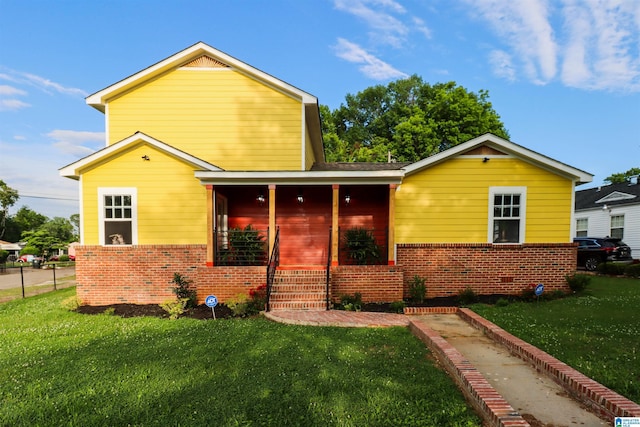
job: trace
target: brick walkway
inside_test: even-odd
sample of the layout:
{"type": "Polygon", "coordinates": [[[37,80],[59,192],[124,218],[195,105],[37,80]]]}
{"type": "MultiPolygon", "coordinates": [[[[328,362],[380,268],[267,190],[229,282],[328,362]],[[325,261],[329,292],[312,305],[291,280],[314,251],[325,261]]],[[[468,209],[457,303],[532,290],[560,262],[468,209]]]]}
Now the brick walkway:
{"type": "MultiPolygon", "coordinates": [[[[464,357],[444,339],[415,316],[385,313],[333,311],[279,311],[264,313],[267,318],[281,323],[318,326],[364,327],[383,327],[400,326],[407,327],[432,350],[435,356],[441,359],[444,366],[488,425],[493,426],[531,426],[511,406],[464,357]]],[[[509,349],[511,353],[555,379],[570,394],[604,418],[613,421],[614,416],[640,417],[640,406],[583,375],[544,352],[509,334],[497,326],[467,309],[459,309],[454,307],[413,310],[406,314],[457,314],[463,319],[509,349]]]]}

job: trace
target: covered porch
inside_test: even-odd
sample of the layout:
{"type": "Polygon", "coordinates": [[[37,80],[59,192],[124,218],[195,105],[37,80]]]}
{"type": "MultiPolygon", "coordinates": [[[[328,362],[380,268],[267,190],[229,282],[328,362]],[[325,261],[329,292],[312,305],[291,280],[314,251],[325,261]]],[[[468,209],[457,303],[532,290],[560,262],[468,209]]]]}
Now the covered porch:
{"type": "Polygon", "coordinates": [[[208,266],[241,265],[265,265],[276,249],[280,266],[310,268],[358,264],[393,265],[395,261],[393,234],[393,206],[396,184],[338,184],[280,185],[268,184],[264,185],[207,185],[209,215],[208,266]]]}

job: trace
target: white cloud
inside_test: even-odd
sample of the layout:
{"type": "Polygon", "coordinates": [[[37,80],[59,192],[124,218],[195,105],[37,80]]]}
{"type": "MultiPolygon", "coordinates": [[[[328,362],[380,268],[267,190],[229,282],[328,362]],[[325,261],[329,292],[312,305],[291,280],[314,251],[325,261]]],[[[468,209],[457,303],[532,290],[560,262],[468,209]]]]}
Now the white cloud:
{"type": "Polygon", "coordinates": [[[0,96],[15,96],[17,95],[22,96],[28,94],[24,91],[8,85],[0,85],[0,96]]]}
{"type": "Polygon", "coordinates": [[[546,0],[515,1],[507,0],[465,0],[484,19],[489,22],[493,29],[511,49],[513,55],[517,55],[528,78],[535,83],[542,84],[549,82],[557,73],[557,45],[554,39],[554,32],[549,22],[549,8],[546,0]]]}
{"type": "Polygon", "coordinates": [[[13,99],[0,99],[0,111],[16,111],[25,108],[30,107],[30,104],[24,102],[19,100],[13,99]]]}
{"type": "Polygon", "coordinates": [[[494,74],[498,76],[506,79],[510,81],[515,81],[516,79],[515,70],[512,61],[511,56],[507,52],[500,50],[495,50],[490,53],[489,57],[489,61],[492,66],[494,74]]]}
{"type": "Polygon", "coordinates": [[[53,146],[65,153],[77,156],[85,156],[94,152],[96,148],[90,148],[100,145],[96,143],[104,144],[105,140],[105,133],[103,132],[75,131],[71,130],[54,130],[46,135],[54,140],[55,140],[53,146]],[[87,147],[86,145],[90,145],[92,147],[87,147]]]}
{"type": "Polygon", "coordinates": [[[338,43],[335,47],[337,56],[349,62],[359,64],[363,64],[359,69],[367,76],[373,79],[382,80],[407,77],[408,75],[400,71],[369,53],[360,46],[345,39],[339,37],[338,43]]]}
{"type": "Polygon", "coordinates": [[[335,0],[334,4],[337,9],[351,14],[363,20],[373,31],[369,33],[372,38],[380,43],[392,46],[397,48],[401,47],[409,31],[406,25],[391,13],[402,14],[406,12],[401,5],[391,0],[380,1],[370,0],[335,0]],[[381,7],[377,10],[369,6],[381,7]],[[392,13],[387,11],[389,8],[392,13]]]}
{"type": "Polygon", "coordinates": [[[431,39],[432,37],[432,33],[430,29],[421,18],[416,17],[412,17],[413,25],[414,23],[414,28],[419,32],[423,34],[427,39],[431,39]]]}
{"type": "Polygon", "coordinates": [[[501,47],[491,52],[489,59],[494,66],[506,58],[505,53],[511,57],[510,67],[493,67],[499,77],[512,79],[522,74],[533,83],[544,84],[559,78],[565,85],[583,89],[614,90],[636,92],[640,90],[640,2],[633,0],[563,0],[557,3],[546,0],[465,0],[469,8],[469,13],[487,22],[500,39],[501,47]],[[496,50],[503,52],[497,56],[496,50]],[[564,25],[557,25],[561,20],[564,25]]]}
{"type": "Polygon", "coordinates": [[[28,85],[35,87],[46,93],[51,93],[52,91],[68,95],[86,97],[88,93],[80,89],[72,87],[68,87],[45,78],[34,74],[13,70],[3,67],[6,72],[0,74],[0,80],[4,80],[19,84],[28,85]]]}

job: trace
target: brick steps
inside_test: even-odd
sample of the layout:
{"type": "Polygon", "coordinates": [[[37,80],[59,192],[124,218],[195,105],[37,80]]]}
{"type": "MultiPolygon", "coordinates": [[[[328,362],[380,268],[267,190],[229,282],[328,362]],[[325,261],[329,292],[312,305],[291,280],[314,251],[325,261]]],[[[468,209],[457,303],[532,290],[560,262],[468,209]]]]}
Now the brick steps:
{"type": "Polygon", "coordinates": [[[326,270],[312,269],[277,269],[271,291],[270,304],[271,311],[284,310],[304,310],[315,311],[326,310],[326,270]]]}

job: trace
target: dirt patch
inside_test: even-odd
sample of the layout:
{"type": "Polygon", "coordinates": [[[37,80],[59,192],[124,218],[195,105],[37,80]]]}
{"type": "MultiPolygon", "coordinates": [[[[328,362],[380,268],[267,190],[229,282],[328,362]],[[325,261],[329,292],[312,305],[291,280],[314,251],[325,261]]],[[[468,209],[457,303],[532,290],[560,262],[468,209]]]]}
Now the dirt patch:
{"type": "MultiPolygon", "coordinates": [[[[168,318],[169,314],[163,309],[159,305],[153,304],[140,305],[136,304],[115,304],[111,305],[91,306],[87,305],[79,307],[76,312],[89,315],[102,314],[106,312],[110,312],[114,315],[126,318],[146,316],[151,317],[168,318]]],[[[461,303],[457,297],[441,297],[429,299],[421,304],[408,303],[407,306],[438,307],[458,306],[461,303]]],[[[190,309],[180,316],[181,318],[208,319],[213,319],[213,314],[211,308],[203,304],[190,309]]],[[[362,311],[367,312],[394,312],[391,308],[391,303],[371,303],[362,305],[362,311]]],[[[234,317],[233,311],[224,304],[220,304],[215,307],[215,314],[216,318],[229,318],[234,317]]],[[[503,298],[512,300],[515,298],[502,295],[479,295],[477,302],[489,304],[494,304],[499,299],[503,298]]]]}
{"type": "MultiPolygon", "coordinates": [[[[114,315],[126,318],[147,316],[151,317],[168,318],[170,314],[158,305],[152,304],[145,305],[129,304],[112,304],[114,305],[92,306],[79,306],[76,312],[89,315],[102,314],[106,312],[110,312],[114,315]]],[[[213,313],[211,308],[203,304],[187,310],[180,318],[191,318],[203,320],[213,318],[213,313]]],[[[227,318],[234,317],[233,312],[226,305],[220,304],[215,307],[215,318],[227,318]]]]}

